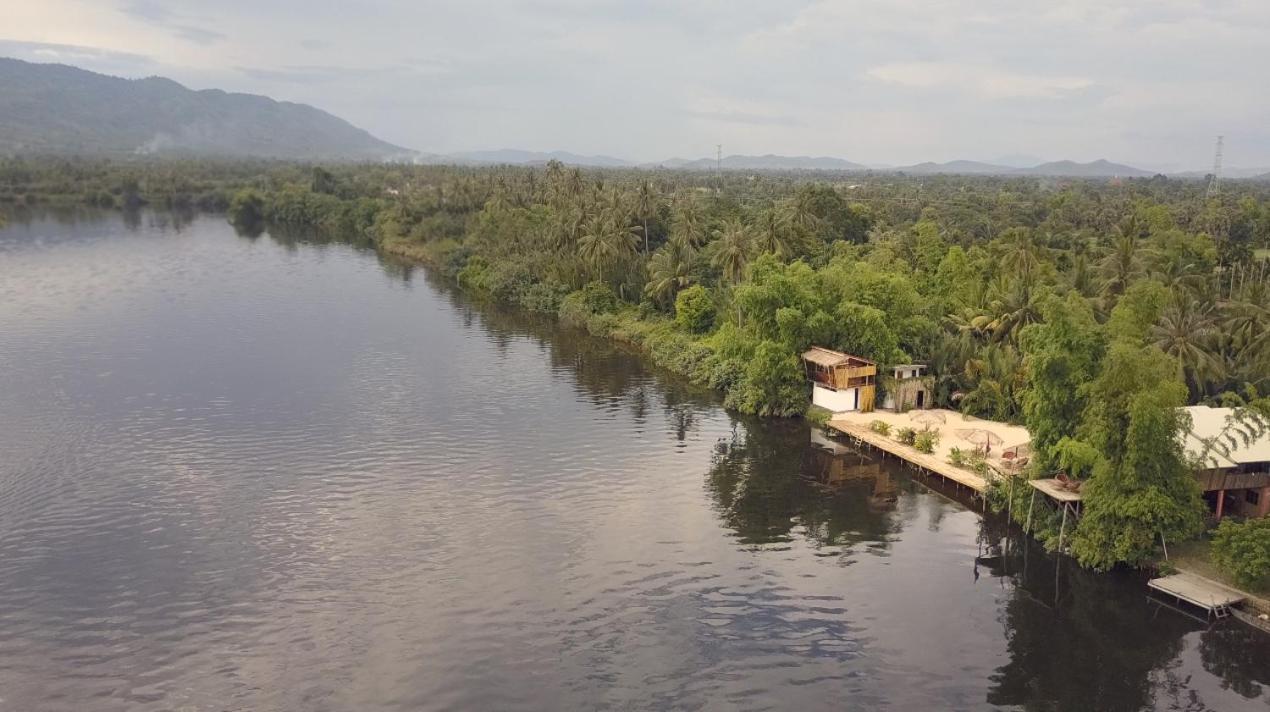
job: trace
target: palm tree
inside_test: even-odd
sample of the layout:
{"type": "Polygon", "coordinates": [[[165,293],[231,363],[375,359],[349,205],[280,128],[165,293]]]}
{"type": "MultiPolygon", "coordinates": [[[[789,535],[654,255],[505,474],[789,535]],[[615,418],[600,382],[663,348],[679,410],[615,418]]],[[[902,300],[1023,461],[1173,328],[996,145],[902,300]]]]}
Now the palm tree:
{"type": "Polygon", "coordinates": [[[1004,232],[999,239],[1002,252],[1001,266],[1013,274],[1030,283],[1030,277],[1039,267],[1045,258],[1047,250],[1036,241],[1033,231],[1027,228],[1014,228],[1004,232]]]}
{"type": "Polygon", "coordinates": [[[638,241],[637,228],[627,226],[619,220],[619,216],[610,213],[601,215],[588,223],[578,241],[578,255],[591,269],[595,277],[602,278],[613,273],[622,264],[636,253],[638,241]]]}
{"type": "Polygon", "coordinates": [[[640,184],[634,198],[634,213],[641,220],[644,243],[644,255],[648,258],[649,250],[648,220],[658,210],[659,197],[650,180],[644,179],[640,184]]]}
{"type": "Polygon", "coordinates": [[[756,228],[754,240],[755,251],[760,254],[771,253],[783,260],[796,255],[802,246],[799,234],[791,228],[787,214],[775,209],[769,209],[760,214],[756,228]]]}
{"type": "Polygon", "coordinates": [[[681,239],[673,238],[654,253],[648,263],[649,282],[645,286],[645,294],[659,304],[665,307],[672,303],[678,291],[692,284],[695,280],[692,271],[695,251],[681,239]]]}
{"type": "Polygon", "coordinates": [[[686,244],[694,249],[698,249],[704,245],[707,238],[706,219],[700,203],[692,196],[685,196],[676,201],[673,223],[674,234],[684,240],[686,244]]]}
{"type": "Polygon", "coordinates": [[[1259,270],[1249,277],[1241,273],[1249,270],[1240,269],[1235,272],[1230,297],[1221,303],[1221,328],[1229,370],[1234,380],[1251,383],[1260,390],[1270,378],[1270,296],[1270,281],[1264,271],[1259,270]]]}
{"type": "Polygon", "coordinates": [[[1151,328],[1150,337],[1155,345],[1178,361],[1182,366],[1193,395],[1199,395],[1205,392],[1205,386],[1218,376],[1222,369],[1221,359],[1212,351],[1217,323],[1213,306],[1199,301],[1186,292],[1174,292],[1158,323],[1151,328]]]}
{"type": "Polygon", "coordinates": [[[992,316],[989,329],[995,342],[1009,340],[1015,343],[1023,327],[1041,320],[1040,310],[1034,294],[1023,279],[1016,279],[1004,284],[993,284],[995,295],[989,303],[989,312],[992,316]]]}
{"type": "Polygon", "coordinates": [[[1134,280],[1143,275],[1143,259],[1147,251],[1142,244],[1142,226],[1136,217],[1132,216],[1121,222],[1109,252],[1100,261],[1098,266],[1103,279],[1102,294],[1110,301],[1122,294],[1134,280]]]}
{"type": "Polygon", "coordinates": [[[752,241],[749,229],[737,217],[725,222],[723,227],[715,231],[715,240],[711,245],[713,253],[712,262],[732,284],[738,283],[744,275],[745,269],[748,264],[752,241]]]}
{"type": "Polygon", "coordinates": [[[1012,420],[1019,417],[1018,394],[1026,382],[1024,364],[1019,352],[1009,345],[1001,346],[992,345],[985,348],[978,357],[967,360],[964,369],[965,379],[974,386],[961,400],[961,411],[1000,420],[1012,420]]]}
{"type": "Polygon", "coordinates": [[[783,202],[780,209],[783,213],[785,222],[806,236],[817,235],[824,224],[824,220],[816,213],[815,196],[811,190],[799,190],[794,197],[783,202]]]}

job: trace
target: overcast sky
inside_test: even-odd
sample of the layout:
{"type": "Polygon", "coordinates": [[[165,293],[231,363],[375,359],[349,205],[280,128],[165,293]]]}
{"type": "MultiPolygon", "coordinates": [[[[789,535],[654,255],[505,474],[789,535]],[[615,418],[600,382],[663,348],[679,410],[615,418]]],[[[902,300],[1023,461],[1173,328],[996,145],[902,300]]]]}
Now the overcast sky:
{"type": "Polygon", "coordinates": [[[1120,160],[1155,169],[1210,168],[1215,135],[1226,135],[1226,166],[1270,166],[1270,0],[1088,0],[1033,3],[1026,0],[782,2],[778,0],[540,0],[527,2],[386,0],[0,0],[0,55],[73,65],[127,77],[163,74],[194,88],[223,88],[314,104],[401,146],[436,152],[507,147],[606,154],[636,160],[707,156],[721,142],[726,153],[831,155],[869,164],[1018,157],[1120,160]]]}

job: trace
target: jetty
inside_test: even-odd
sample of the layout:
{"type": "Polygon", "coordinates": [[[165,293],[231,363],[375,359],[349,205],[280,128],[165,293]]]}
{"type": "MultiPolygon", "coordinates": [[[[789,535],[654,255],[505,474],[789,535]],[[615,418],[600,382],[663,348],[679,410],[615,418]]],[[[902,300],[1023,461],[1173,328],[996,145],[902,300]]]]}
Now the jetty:
{"type": "Polygon", "coordinates": [[[1011,474],[1012,463],[1020,452],[1025,452],[1030,437],[1026,429],[1017,426],[969,417],[946,409],[911,410],[906,413],[883,411],[864,413],[858,411],[835,413],[825,426],[859,444],[868,446],[903,460],[923,472],[937,476],[980,494],[985,491],[993,474],[1003,476],[1011,474]],[[951,464],[947,458],[954,447],[969,451],[981,446],[966,438],[968,430],[988,440],[990,475],[986,477],[972,470],[951,464]],[[937,432],[940,440],[932,453],[923,453],[894,439],[893,434],[903,427],[937,432]],[[881,421],[890,426],[891,434],[882,434],[872,429],[873,421],[881,421]]]}
{"type": "Polygon", "coordinates": [[[1231,614],[1232,606],[1243,601],[1246,597],[1242,593],[1211,580],[1185,572],[1153,579],[1148,582],[1148,587],[1157,592],[1173,599],[1179,603],[1185,603],[1203,610],[1209,617],[1224,618],[1231,614]]]}

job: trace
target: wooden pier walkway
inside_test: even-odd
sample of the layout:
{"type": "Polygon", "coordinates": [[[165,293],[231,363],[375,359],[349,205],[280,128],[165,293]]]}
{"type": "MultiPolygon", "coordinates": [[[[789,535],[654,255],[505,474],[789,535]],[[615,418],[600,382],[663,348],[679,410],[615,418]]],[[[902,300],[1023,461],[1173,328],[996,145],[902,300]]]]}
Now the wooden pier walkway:
{"type": "Polygon", "coordinates": [[[987,480],[974,472],[955,466],[932,455],[921,453],[910,447],[897,442],[890,437],[873,431],[868,426],[833,418],[827,423],[827,427],[849,437],[858,442],[869,445],[906,461],[916,467],[971,489],[978,493],[983,493],[987,487],[987,480]]]}
{"type": "Polygon", "coordinates": [[[1176,574],[1154,579],[1147,583],[1150,588],[1180,602],[1184,602],[1204,610],[1207,614],[1222,617],[1229,615],[1231,606],[1244,600],[1245,596],[1240,592],[1205,578],[1183,572],[1176,574]]]}

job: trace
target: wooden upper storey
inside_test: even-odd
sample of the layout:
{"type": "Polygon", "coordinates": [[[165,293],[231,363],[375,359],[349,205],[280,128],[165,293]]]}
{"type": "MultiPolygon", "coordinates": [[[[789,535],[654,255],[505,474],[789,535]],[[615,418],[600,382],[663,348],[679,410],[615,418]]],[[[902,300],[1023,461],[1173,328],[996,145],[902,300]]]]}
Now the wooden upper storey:
{"type": "Polygon", "coordinates": [[[813,347],[802,355],[808,379],[814,382],[836,389],[873,385],[876,381],[877,369],[876,363],[864,358],[820,347],[813,347]]]}

